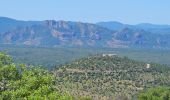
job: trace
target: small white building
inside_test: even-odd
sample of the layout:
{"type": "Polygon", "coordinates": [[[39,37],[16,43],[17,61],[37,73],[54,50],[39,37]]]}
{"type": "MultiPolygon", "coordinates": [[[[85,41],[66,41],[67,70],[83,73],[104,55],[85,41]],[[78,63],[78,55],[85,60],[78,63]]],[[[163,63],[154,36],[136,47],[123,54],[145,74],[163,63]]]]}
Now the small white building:
{"type": "Polygon", "coordinates": [[[150,64],[147,64],[146,67],[148,70],[150,68],[150,64]]]}

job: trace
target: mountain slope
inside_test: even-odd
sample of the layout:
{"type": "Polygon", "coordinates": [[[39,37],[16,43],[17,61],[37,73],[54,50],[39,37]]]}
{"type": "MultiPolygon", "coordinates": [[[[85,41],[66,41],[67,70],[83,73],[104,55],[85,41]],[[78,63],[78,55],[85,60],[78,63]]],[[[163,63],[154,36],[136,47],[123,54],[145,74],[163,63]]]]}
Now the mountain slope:
{"type": "MultiPolygon", "coordinates": [[[[78,22],[64,21],[47,20],[45,21],[21,21],[3,17],[0,17],[0,43],[3,44],[10,44],[38,46],[53,47],[57,46],[86,47],[102,47],[121,48],[130,47],[151,48],[170,48],[170,34],[153,34],[149,27],[147,30],[134,28],[134,26],[123,24],[116,22],[114,22],[106,23],[106,27],[102,25],[102,23],[96,24],[78,22]],[[112,30],[113,27],[116,30],[112,30]],[[110,28],[107,27],[108,25],[110,28]]],[[[141,27],[144,25],[138,25],[141,27]]],[[[164,27],[163,25],[161,28],[164,27]]]]}
{"type": "Polygon", "coordinates": [[[104,43],[105,45],[108,39],[109,41],[112,37],[111,36],[113,33],[113,31],[97,26],[94,24],[84,23],[76,22],[56,21],[52,20],[48,20],[40,22],[29,22],[31,21],[26,22],[22,21],[18,21],[6,18],[0,18],[0,41],[1,43],[18,44],[32,45],[43,46],[54,46],[58,45],[69,46],[104,46],[104,43]],[[10,26],[7,25],[10,24],[10,26]]]}

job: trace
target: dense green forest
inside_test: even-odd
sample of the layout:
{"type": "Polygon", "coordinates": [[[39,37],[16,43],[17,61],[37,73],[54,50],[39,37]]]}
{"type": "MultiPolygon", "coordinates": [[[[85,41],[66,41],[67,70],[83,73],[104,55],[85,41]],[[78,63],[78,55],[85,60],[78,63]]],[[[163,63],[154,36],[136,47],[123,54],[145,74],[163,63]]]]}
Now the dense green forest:
{"type": "Polygon", "coordinates": [[[55,65],[57,66],[61,64],[69,63],[77,59],[91,55],[106,53],[113,53],[118,55],[122,57],[126,56],[132,59],[139,61],[149,62],[153,62],[162,64],[166,64],[170,65],[170,57],[169,59],[170,54],[170,50],[164,50],[144,49],[135,49],[121,48],[123,49],[117,48],[82,48],[74,47],[76,48],[66,47],[56,47],[52,48],[42,47],[32,47],[26,46],[10,45],[6,45],[0,44],[0,51],[5,52],[13,57],[15,63],[24,63],[28,65],[41,66],[45,67],[43,68],[52,69],[55,65]]]}
{"type": "MultiPolygon", "coordinates": [[[[57,67],[55,71],[53,71],[53,72],[58,79],[56,80],[58,85],[62,90],[66,90],[70,92],[72,95],[77,96],[84,96],[82,95],[89,96],[96,100],[102,100],[106,99],[107,100],[111,100],[116,97],[124,97],[128,99],[129,100],[138,98],[137,97],[138,93],[147,89],[155,87],[160,86],[170,87],[170,67],[163,65],[152,63],[149,64],[132,60],[126,57],[119,57],[115,55],[113,56],[101,55],[97,55],[95,56],[91,56],[80,59],[77,60],[69,64],[64,65],[60,67],[57,67]]],[[[153,100],[151,99],[145,99],[148,100],[153,100]]]]}
{"type": "Polygon", "coordinates": [[[122,58],[115,55],[113,56],[101,55],[91,56],[76,60],[74,62],[56,67],[53,71],[49,71],[41,68],[37,66],[28,66],[24,64],[15,64],[10,56],[0,52],[0,100],[129,100],[133,99],[146,100],[170,100],[170,68],[167,66],[153,63],[148,67],[146,63],[135,61],[130,59],[126,57],[122,58]],[[157,87],[162,86],[164,87],[157,87]]]}

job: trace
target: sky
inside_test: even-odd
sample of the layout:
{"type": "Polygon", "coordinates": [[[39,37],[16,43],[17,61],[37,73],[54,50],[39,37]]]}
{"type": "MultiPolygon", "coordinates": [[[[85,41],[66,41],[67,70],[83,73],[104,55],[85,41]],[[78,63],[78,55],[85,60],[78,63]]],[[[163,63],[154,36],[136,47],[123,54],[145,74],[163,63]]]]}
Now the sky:
{"type": "Polygon", "coordinates": [[[117,21],[128,24],[148,23],[159,24],[170,24],[170,0],[0,0],[0,16],[12,18],[20,20],[39,20],[37,21],[51,19],[56,20],[77,21],[94,23],[104,21],[117,21]]]}

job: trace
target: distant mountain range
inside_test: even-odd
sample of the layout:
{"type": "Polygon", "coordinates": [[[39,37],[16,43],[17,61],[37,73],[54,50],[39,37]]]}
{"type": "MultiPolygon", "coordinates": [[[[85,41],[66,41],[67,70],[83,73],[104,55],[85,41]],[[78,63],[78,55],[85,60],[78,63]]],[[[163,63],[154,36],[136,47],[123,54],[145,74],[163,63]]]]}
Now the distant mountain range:
{"type": "Polygon", "coordinates": [[[49,46],[47,47],[63,46],[76,47],[74,46],[83,47],[97,47],[126,48],[130,47],[145,48],[170,48],[170,25],[162,25],[144,24],[132,25],[124,24],[117,22],[101,22],[93,24],[91,23],[74,22],[68,21],[57,21],[53,20],[37,21],[21,21],[8,18],[4,17],[0,17],[0,43],[3,44],[27,45],[36,46],[49,46]]]}
{"type": "Polygon", "coordinates": [[[143,23],[135,25],[121,24],[123,23],[117,22],[100,22],[98,23],[97,24],[97,25],[107,28],[111,30],[121,30],[125,28],[128,28],[136,30],[143,30],[154,33],[161,34],[170,34],[170,25],[158,25],[147,23],[143,23]]]}

